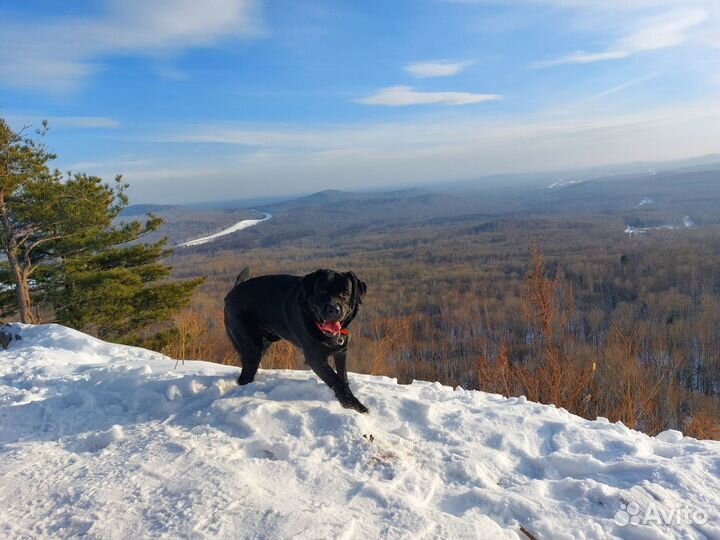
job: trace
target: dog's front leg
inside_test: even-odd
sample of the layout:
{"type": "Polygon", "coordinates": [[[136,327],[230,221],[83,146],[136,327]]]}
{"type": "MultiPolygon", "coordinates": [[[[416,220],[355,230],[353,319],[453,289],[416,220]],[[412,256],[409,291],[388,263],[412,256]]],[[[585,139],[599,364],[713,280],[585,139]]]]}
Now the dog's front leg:
{"type": "Polygon", "coordinates": [[[362,413],[367,413],[368,409],[354,396],[348,384],[337,375],[332,369],[328,363],[328,357],[321,354],[311,354],[305,353],[306,362],[311,368],[334,392],[337,399],[343,407],[352,409],[362,413]]]}
{"type": "Polygon", "coordinates": [[[347,373],[347,354],[344,350],[337,353],[333,354],[334,361],[338,377],[342,381],[347,385],[349,384],[347,373]]]}

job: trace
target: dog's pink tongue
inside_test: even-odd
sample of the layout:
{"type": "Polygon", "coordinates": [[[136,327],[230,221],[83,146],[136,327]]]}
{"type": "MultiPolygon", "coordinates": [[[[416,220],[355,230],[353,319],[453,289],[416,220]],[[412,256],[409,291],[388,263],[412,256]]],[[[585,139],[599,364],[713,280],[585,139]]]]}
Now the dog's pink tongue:
{"type": "Polygon", "coordinates": [[[339,334],[342,328],[340,321],[324,321],[321,323],[317,323],[318,328],[322,331],[335,335],[339,334]]]}

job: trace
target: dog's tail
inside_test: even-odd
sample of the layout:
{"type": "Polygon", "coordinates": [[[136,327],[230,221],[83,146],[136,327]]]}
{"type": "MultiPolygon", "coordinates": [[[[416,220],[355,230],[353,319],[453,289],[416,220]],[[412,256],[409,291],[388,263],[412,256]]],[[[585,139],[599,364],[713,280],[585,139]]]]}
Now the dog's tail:
{"type": "Polygon", "coordinates": [[[236,278],[234,286],[236,286],[243,282],[248,280],[251,276],[250,271],[248,267],[244,267],[240,272],[236,278]]]}

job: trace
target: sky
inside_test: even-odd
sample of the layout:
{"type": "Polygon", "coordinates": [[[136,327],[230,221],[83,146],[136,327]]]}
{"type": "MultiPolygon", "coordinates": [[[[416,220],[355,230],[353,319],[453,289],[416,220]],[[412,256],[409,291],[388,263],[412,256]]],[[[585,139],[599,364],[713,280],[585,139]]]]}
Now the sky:
{"type": "Polygon", "coordinates": [[[491,174],[555,170],[643,160],[678,159],[720,152],[720,4],[719,0],[271,0],[94,0],[6,0],[0,1],[0,113],[15,129],[49,120],[48,146],[59,155],[55,167],[107,177],[123,174],[130,185],[131,202],[180,203],[298,194],[327,189],[367,189],[479,178],[491,174]]]}

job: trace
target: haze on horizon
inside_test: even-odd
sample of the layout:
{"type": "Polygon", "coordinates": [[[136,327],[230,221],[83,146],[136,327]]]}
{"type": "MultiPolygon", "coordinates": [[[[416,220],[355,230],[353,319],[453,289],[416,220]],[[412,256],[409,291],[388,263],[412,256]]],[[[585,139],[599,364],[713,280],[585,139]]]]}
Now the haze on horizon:
{"type": "Polygon", "coordinates": [[[15,128],[50,120],[49,147],[58,153],[57,167],[111,178],[119,172],[130,182],[132,202],[174,203],[304,193],[326,189],[365,189],[477,178],[491,174],[566,169],[636,161],[678,159],[720,152],[720,4],[715,0],[406,0],[379,2],[209,0],[205,2],[120,0],[62,3],[32,0],[0,7],[0,112],[15,128]]]}

